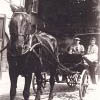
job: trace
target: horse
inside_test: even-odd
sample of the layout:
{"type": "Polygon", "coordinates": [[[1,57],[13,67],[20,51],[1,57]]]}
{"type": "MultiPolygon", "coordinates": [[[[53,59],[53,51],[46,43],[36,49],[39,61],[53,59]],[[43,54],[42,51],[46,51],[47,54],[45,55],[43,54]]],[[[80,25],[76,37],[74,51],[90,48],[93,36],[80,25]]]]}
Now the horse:
{"type": "Polygon", "coordinates": [[[55,79],[54,79],[57,67],[58,58],[57,54],[57,40],[52,36],[44,32],[33,32],[32,29],[31,19],[30,15],[24,12],[14,12],[9,25],[10,35],[10,40],[8,44],[7,51],[7,58],[9,66],[9,74],[11,86],[10,89],[10,100],[14,100],[16,95],[17,81],[18,76],[21,75],[24,77],[25,77],[25,84],[24,88],[23,93],[24,100],[29,100],[30,90],[30,86],[32,78],[32,73],[35,73],[36,77],[37,85],[37,90],[35,98],[35,100],[40,100],[41,89],[42,83],[42,77],[41,73],[43,70],[47,71],[47,69],[50,73],[50,87],[49,100],[52,100],[53,98],[53,89],[55,81],[55,79]]]}

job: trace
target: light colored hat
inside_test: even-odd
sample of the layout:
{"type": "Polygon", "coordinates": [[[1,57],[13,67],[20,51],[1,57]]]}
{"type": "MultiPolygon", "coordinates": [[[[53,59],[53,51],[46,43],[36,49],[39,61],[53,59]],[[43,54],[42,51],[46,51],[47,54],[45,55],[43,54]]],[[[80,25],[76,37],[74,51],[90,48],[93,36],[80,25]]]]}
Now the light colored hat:
{"type": "Polygon", "coordinates": [[[80,41],[80,38],[76,37],[73,39],[76,40],[80,41]]]}
{"type": "Polygon", "coordinates": [[[93,37],[89,40],[95,40],[96,42],[96,38],[94,37],[93,37]]]}

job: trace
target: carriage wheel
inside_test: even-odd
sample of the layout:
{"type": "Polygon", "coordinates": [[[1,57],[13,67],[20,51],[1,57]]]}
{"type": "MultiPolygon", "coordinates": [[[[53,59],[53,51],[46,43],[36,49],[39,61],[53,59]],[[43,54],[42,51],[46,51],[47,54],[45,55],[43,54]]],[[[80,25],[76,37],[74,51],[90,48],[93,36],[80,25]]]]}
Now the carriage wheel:
{"type": "Polygon", "coordinates": [[[34,92],[35,94],[37,90],[36,78],[35,73],[32,77],[32,85],[34,92]]]}
{"type": "Polygon", "coordinates": [[[46,78],[47,74],[44,72],[42,75],[43,79],[42,86],[44,89],[46,87],[47,77],[46,78]]]}
{"type": "Polygon", "coordinates": [[[89,76],[88,70],[83,70],[80,80],[79,92],[80,100],[83,100],[84,95],[85,96],[88,85],[88,74],[89,76]]]}
{"type": "Polygon", "coordinates": [[[78,74],[74,74],[74,76],[72,73],[71,75],[67,75],[66,78],[67,85],[72,88],[73,86],[74,88],[77,84],[78,79],[79,75],[78,74]]]}
{"type": "MultiPolygon", "coordinates": [[[[35,94],[37,90],[37,88],[36,78],[35,74],[32,76],[32,85],[34,92],[35,94]]],[[[44,73],[42,74],[43,80],[41,90],[41,94],[43,90],[46,86],[46,73],[44,73]]]]}

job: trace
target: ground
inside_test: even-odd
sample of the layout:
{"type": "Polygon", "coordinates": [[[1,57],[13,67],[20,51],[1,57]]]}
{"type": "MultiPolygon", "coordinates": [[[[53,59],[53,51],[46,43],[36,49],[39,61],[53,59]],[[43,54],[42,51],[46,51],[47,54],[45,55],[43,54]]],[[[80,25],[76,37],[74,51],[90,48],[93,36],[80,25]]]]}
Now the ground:
{"type": "MultiPolygon", "coordinates": [[[[79,96],[79,92],[78,89],[79,91],[78,85],[76,88],[72,89],[68,87],[66,83],[56,83],[54,89],[54,99],[52,100],[80,100],[79,96]]],[[[2,75],[2,79],[0,81],[0,100],[9,100],[10,82],[9,77],[9,76],[8,72],[3,72],[2,75]]],[[[94,86],[90,84],[89,86],[85,97],[84,100],[93,100],[97,99],[95,100],[100,100],[100,94],[99,96],[100,90],[100,84],[98,81],[98,84],[94,86]]],[[[17,92],[16,99],[14,100],[23,100],[22,92],[24,87],[24,77],[19,76],[18,81],[17,88],[17,92]]],[[[49,83],[47,83],[46,87],[43,94],[42,93],[41,100],[47,100],[49,91],[49,83]]],[[[32,89],[32,84],[31,87],[31,91],[30,89],[31,93],[30,98],[29,100],[34,100],[35,94],[33,90],[32,89]]]]}

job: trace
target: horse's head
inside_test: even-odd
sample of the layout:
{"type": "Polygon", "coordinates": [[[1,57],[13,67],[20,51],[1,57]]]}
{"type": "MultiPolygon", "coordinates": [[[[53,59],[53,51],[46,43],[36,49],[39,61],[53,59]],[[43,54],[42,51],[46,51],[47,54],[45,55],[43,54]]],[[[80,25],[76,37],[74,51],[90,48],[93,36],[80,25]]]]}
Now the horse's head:
{"type": "Polygon", "coordinates": [[[14,51],[15,49],[16,53],[21,54],[22,52],[23,46],[29,42],[29,37],[31,33],[31,19],[29,15],[23,12],[15,12],[12,17],[10,23],[9,27],[10,31],[11,39],[11,44],[14,51]]]}

